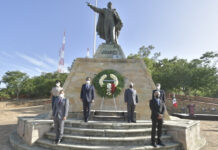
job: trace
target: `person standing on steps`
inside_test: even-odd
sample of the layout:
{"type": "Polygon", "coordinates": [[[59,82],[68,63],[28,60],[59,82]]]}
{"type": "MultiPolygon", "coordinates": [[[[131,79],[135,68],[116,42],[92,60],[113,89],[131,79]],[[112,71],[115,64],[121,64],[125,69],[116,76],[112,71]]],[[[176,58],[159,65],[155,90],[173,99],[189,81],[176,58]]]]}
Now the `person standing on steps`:
{"type": "Polygon", "coordinates": [[[69,100],[65,98],[64,93],[63,89],[62,91],[61,89],[60,94],[57,98],[54,103],[53,109],[53,113],[54,127],[56,135],[56,138],[54,142],[56,144],[58,144],[62,142],[62,139],[64,131],[64,121],[67,119],[69,107],[69,100]]]}
{"type": "Polygon", "coordinates": [[[63,90],[63,88],[61,86],[61,82],[58,80],[56,80],[56,86],[52,88],[51,92],[52,102],[52,111],[53,109],[54,103],[57,98],[58,97],[61,90],[63,90]]]}
{"type": "Polygon", "coordinates": [[[95,86],[91,85],[91,78],[89,77],[86,78],[86,83],[82,85],[80,96],[80,98],[83,103],[83,107],[84,121],[87,122],[88,122],[89,118],[90,112],[91,103],[94,102],[94,96],[95,98],[94,91],[94,87],[95,86]]]}
{"type": "Polygon", "coordinates": [[[133,89],[133,83],[131,82],[128,89],[126,89],[124,95],[124,99],[125,103],[127,103],[128,119],[129,124],[131,122],[132,122],[136,123],[136,119],[135,121],[134,116],[135,107],[138,102],[138,98],[137,93],[135,89],[133,89]]]}
{"type": "Polygon", "coordinates": [[[151,140],[151,145],[155,147],[157,147],[157,144],[163,146],[165,146],[165,144],[161,141],[162,129],[164,113],[166,108],[165,105],[164,101],[160,98],[160,94],[161,95],[159,91],[158,90],[154,92],[154,98],[150,100],[151,117],[152,123],[151,140]],[[158,138],[157,139],[157,143],[155,139],[156,133],[156,127],[157,129],[157,134],[158,138]]]}

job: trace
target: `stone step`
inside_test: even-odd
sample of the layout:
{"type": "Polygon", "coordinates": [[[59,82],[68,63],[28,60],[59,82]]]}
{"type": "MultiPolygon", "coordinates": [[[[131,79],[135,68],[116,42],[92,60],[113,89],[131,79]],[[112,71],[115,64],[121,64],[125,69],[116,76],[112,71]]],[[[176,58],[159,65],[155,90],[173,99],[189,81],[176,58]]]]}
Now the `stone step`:
{"type": "Polygon", "coordinates": [[[13,148],[13,150],[50,150],[50,148],[42,147],[38,145],[34,145],[30,146],[23,142],[23,141],[20,137],[16,132],[15,130],[14,133],[13,131],[9,137],[10,148],[13,148]]]}
{"type": "MultiPolygon", "coordinates": [[[[64,129],[64,133],[66,134],[75,135],[86,136],[90,136],[97,137],[95,136],[104,137],[126,137],[143,136],[150,136],[151,134],[151,128],[132,129],[95,129],[83,128],[79,128],[65,127],[64,129]]],[[[167,131],[164,127],[162,130],[162,134],[165,135],[166,135],[167,131]]]]}
{"type": "Polygon", "coordinates": [[[117,123],[111,122],[95,121],[90,121],[87,123],[83,121],[79,120],[69,120],[65,121],[65,127],[83,128],[98,129],[132,129],[147,128],[151,128],[151,124],[152,125],[150,121],[144,122],[131,123],[123,122],[115,122],[117,123]]]}
{"type": "Polygon", "coordinates": [[[94,110],[92,111],[94,115],[99,116],[97,115],[102,116],[123,116],[124,117],[126,113],[127,115],[127,111],[120,111],[106,110],[94,110]]]}
{"type": "MultiPolygon", "coordinates": [[[[70,143],[86,145],[97,145],[101,146],[104,145],[111,146],[109,145],[118,146],[123,145],[127,146],[131,146],[135,145],[140,146],[147,144],[150,144],[151,140],[151,137],[149,136],[128,137],[97,137],[81,136],[77,136],[64,134],[63,139],[64,142],[66,143],[70,143]]],[[[55,133],[52,133],[50,132],[45,134],[45,137],[50,140],[55,140],[55,133]]],[[[162,136],[162,141],[165,142],[169,142],[173,139],[169,136],[165,135],[162,136]]]]}
{"type": "Polygon", "coordinates": [[[95,115],[92,117],[94,121],[111,121],[120,122],[125,121],[125,117],[123,116],[105,116],[95,115]]]}
{"type": "Polygon", "coordinates": [[[113,145],[108,146],[104,146],[90,145],[79,144],[69,143],[71,144],[64,143],[64,142],[57,145],[52,143],[52,141],[47,139],[41,139],[37,141],[37,143],[39,146],[54,150],[182,150],[181,147],[182,146],[178,143],[170,142],[166,143],[165,142],[166,146],[157,146],[155,149],[154,147],[150,145],[136,146],[111,146],[113,145]]]}

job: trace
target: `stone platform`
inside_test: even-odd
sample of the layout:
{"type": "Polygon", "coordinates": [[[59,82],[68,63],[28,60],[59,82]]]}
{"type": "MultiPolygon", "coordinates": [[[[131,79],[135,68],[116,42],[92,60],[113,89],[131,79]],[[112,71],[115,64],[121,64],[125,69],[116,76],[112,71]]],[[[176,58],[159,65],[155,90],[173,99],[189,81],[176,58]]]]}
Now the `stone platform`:
{"type": "Polygon", "coordinates": [[[218,119],[218,115],[212,114],[195,114],[192,116],[188,115],[190,114],[180,113],[174,113],[171,115],[184,119],[199,120],[206,120],[217,121],[218,119]]]}
{"type": "MultiPolygon", "coordinates": [[[[172,120],[164,122],[162,139],[166,146],[159,146],[156,148],[150,145],[151,125],[151,120],[137,120],[137,123],[128,123],[125,121],[119,121],[107,120],[109,119],[99,121],[91,120],[87,123],[83,121],[70,118],[65,121],[65,129],[63,139],[63,143],[57,145],[52,143],[55,137],[55,134],[53,130],[53,121],[40,118],[32,118],[26,117],[24,118],[19,118],[18,127],[17,132],[13,132],[10,136],[9,140],[12,146],[16,150],[77,150],[93,150],[97,149],[102,150],[115,150],[119,149],[124,150],[189,150],[198,150],[205,144],[205,140],[200,138],[199,125],[199,121],[179,120],[172,120]],[[35,140],[28,140],[33,139],[35,140]]],[[[124,117],[124,112],[108,111],[95,111],[96,116],[119,116],[124,117]]]]}

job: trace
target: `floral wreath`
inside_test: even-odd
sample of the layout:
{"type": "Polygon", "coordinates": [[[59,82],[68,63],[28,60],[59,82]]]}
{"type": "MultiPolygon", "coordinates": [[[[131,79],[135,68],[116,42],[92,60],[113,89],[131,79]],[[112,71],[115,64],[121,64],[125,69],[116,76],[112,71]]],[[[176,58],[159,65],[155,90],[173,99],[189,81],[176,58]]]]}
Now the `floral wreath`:
{"type": "Polygon", "coordinates": [[[121,74],[114,70],[104,70],[96,75],[93,80],[93,84],[99,96],[100,95],[101,97],[114,98],[112,97],[117,97],[120,93],[124,86],[124,78],[121,74]]]}

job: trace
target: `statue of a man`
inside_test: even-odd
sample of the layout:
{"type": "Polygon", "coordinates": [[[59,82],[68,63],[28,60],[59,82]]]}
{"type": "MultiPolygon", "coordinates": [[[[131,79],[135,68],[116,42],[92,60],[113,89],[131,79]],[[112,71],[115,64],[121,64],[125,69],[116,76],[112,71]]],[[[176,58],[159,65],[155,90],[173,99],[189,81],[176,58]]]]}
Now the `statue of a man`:
{"type": "Polygon", "coordinates": [[[112,9],[112,4],[110,1],[107,5],[108,8],[102,8],[104,9],[98,8],[94,6],[89,3],[86,4],[94,11],[100,14],[99,15],[97,26],[97,32],[100,37],[101,38],[105,40],[107,44],[117,44],[117,39],[119,35],[119,33],[123,25],[121,20],[117,12],[116,13],[116,9],[112,9]]]}

